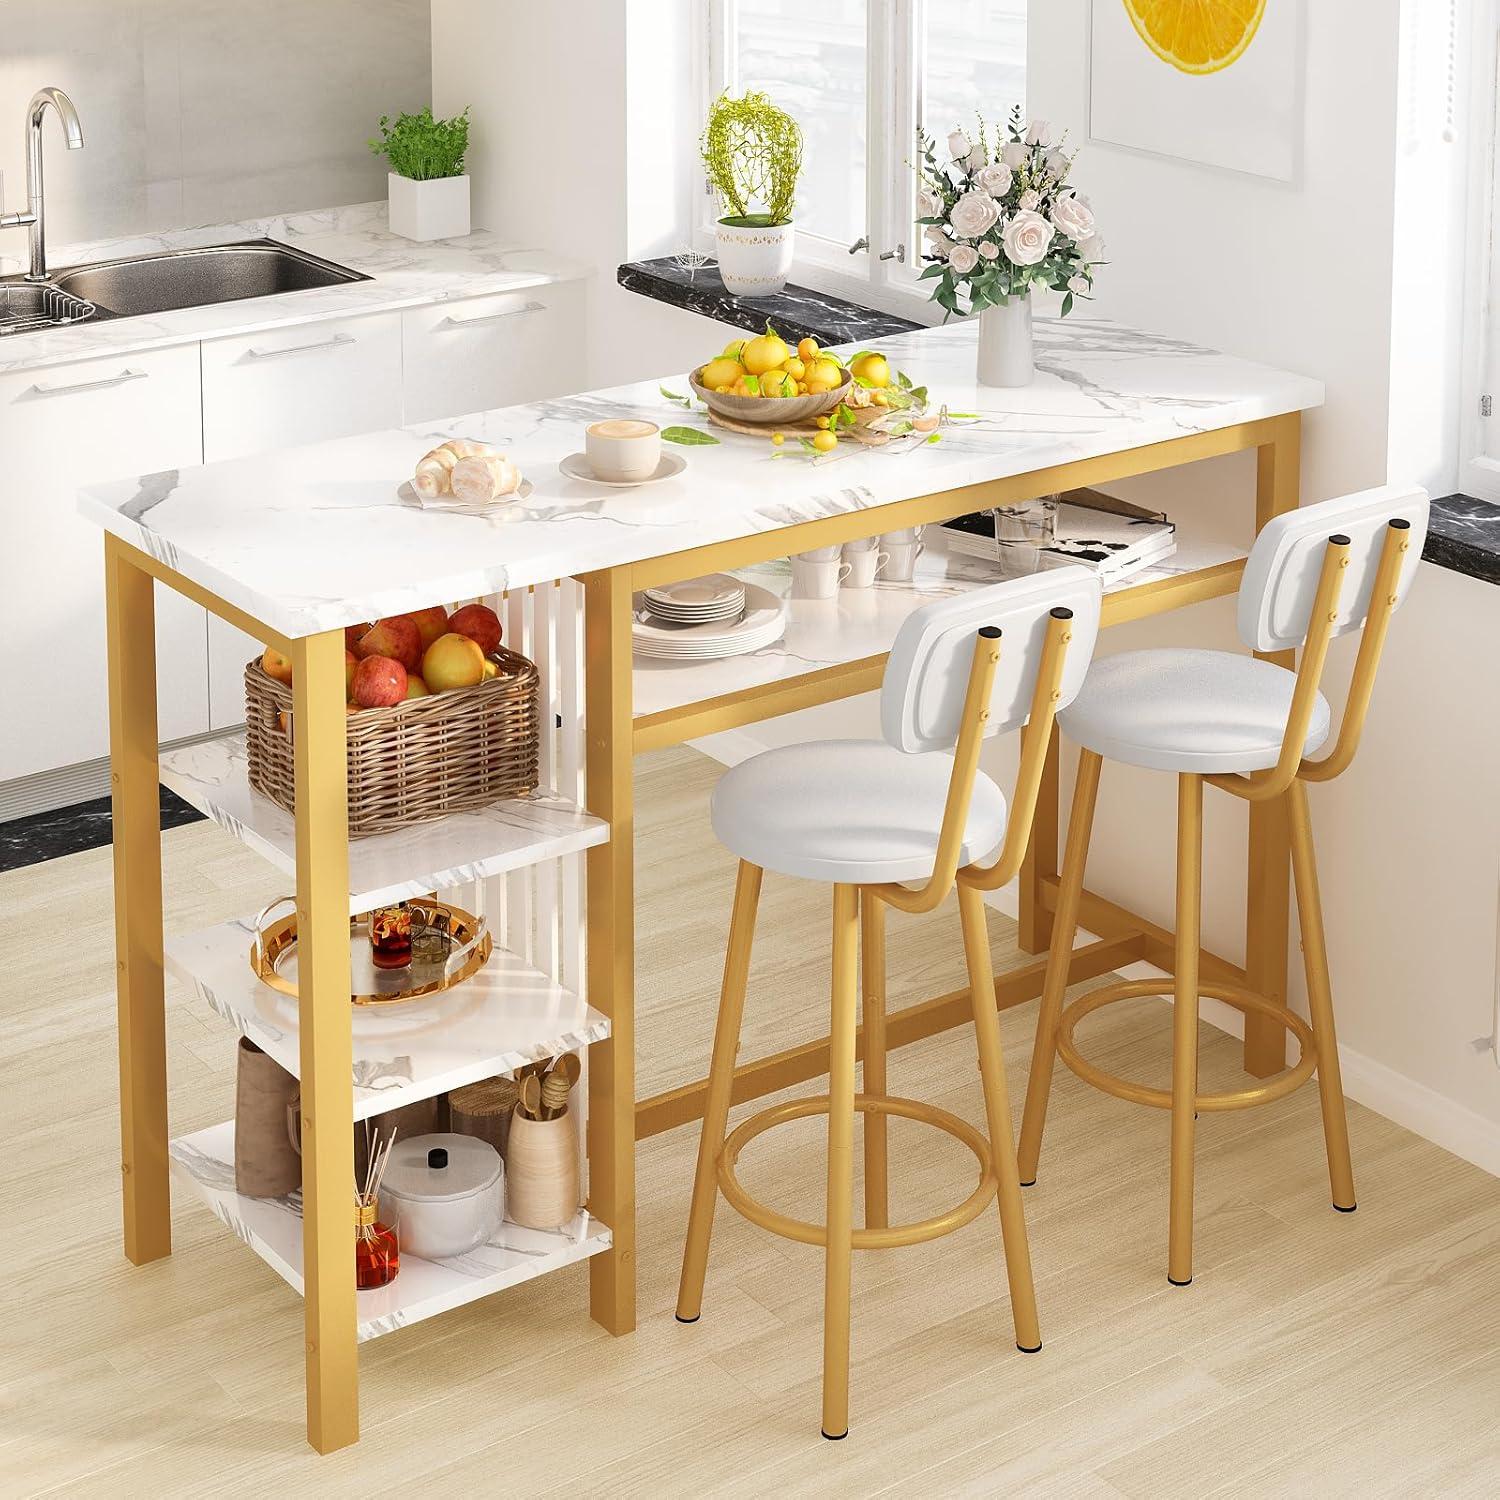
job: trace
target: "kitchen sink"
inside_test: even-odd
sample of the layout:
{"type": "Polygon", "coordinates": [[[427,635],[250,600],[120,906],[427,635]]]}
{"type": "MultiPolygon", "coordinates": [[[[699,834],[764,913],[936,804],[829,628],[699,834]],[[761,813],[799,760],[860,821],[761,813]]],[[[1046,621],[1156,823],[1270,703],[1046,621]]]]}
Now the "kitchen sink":
{"type": "Polygon", "coordinates": [[[65,325],[93,317],[97,309],[89,302],[50,285],[29,283],[24,281],[0,281],[0,336],[65,325]]]}
{"type": "Polygon", "coordinates": [[[95,305],[94,319],[131,317],[373,279],[366,275],[267,238],[224,245],[165,252],[62,269],[50,277],[57,289],[95,305]]]}

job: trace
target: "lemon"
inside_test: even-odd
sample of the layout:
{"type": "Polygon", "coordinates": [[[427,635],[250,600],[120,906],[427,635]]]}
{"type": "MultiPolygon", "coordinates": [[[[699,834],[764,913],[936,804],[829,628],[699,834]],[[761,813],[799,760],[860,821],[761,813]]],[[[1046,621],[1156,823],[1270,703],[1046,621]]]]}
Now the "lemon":
{"type": "Polygon", "coordinates": [[[1187,74],[1208,74],[1228,67],[1242,55],[1255,36],[1265,8],[1265,0],[1125,0],[1125,8],[1142,41],[1161,59],[1187,74]]]}
{"type": "Polygon", "coordinates": [[[773,432],[771,436],[771,441],[774,446],[781,446],[784,442],[784,435],[780,432],[773,432]]]}
{"type": "Polygon", "coordinates": [[[803,360],[795,356],[788,359],[782,368],[795,381],[803,380],[806,372],[806,367],[803,360]]]}
{"type": "Polygon", "coordinates": [[[811,440],[815,449],[821,452],[831,451],[837,446],[838,438],[830,431],[820,431],[811,440]]]}
{"type": "Polygon", "coordinates": [[[821,429],[827,429],[830,425],[830,418],[826,416],[821,416],[816,419],[816,425],[821,429]]]}
{"type": "Polygon", "coordinates": [[[767,333],[750,340],[744,347],[742,361],[747,371],[756,376],[772,371],[785,362],[791,353],[782,339],[773,333],[767,333]]]}
{"type": "Polygon", "coordinates": [[[729,359],[739,362],[742,358],[744,349],[747,341],[742,339],[732,341],[726,345],[720,357],[729,359]]]}
{"type": "Polygon", "coordinates": [[[809,363],[817,358],[819,354],[819,346],[816,340],[809,336],[802,339],[797,346],[797,354],[804,361],[809,363]]]}
{"type": "Polygon", "coordinates": [[[742,368],[737,361],[721,355],[707,363],[698,372],[697,379],[703,385],[716,390],[720,385],[731,384],[744,373],[742,368]]]}
{"type": "Polygon", "coordinates": [[[843,377],[843,372],[833,361],[819,357],[807,370],[805,382],[810,393],[831,391],[841,384],[843,377]]]}
{"type": "Polygon", "coordinates": [[[870,353],[861,356],[854,361],[850,367],[853,375],[868,381],[869,385],[876,388],[883,388],[889,385],[891,376],[888,362],[884,356],[877,353],[870,353]]]}

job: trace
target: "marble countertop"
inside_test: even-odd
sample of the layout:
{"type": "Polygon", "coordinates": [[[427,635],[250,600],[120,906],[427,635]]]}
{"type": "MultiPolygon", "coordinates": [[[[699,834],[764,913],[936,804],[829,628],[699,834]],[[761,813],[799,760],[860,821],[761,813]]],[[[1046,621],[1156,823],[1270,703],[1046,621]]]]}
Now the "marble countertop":
{"type": "Polygon", "coordinates": [[[923,327],[918,323],[857,304],[828,293],[790,283],[769,296],[738,297],[728,292],[716,267],[710,265],[689,271],[671,257],[621,264],[617,269],[617,281],[626,289],[749,331],[761,332],[768,320],[784,337],[797,341],[809,335],[825,345],[870,341],[923,327]]]}
{"type": "Polygon", "coordinates": [[[159,252],[268,237],[369,275],[371,280],[33,332],[0,338],[0,372],[38,368],[58,363],[228,336],[577,279],[589,274],[586,268],[539,250],[513,245],[484,230],[458,239],[418,243],[390,233],[384,202],[48,249],[48,269],[159,252]]]}
{"type": "MultiPolygon", "coordinates": [[[[797,446],[723,432],[715,445],[672,448],[687,458],[684,474],[635,489],[607,488],[564,477],[557,463],[582,447],[584,426],[605,416],[633,416],[707,430],[705,415],[670,403],[655,381],[88,487],[79,500],[84,515],[287,636],[299,637],[382,615],[666,555],[690,548],[1316,406],[1324,394],[1315,380],[1111,323],[1076,317],[1037,320],[1037,379],[1024,389],[1003,390],[975,384],[977,327],[970,321],[878,341],[893,362],[955,411],[978,413],[978,421],[948,428],[940,442],[869,449],[849,444],[815,462],[797,446]],[[508,451],[535,487],[529,496],[480,518],[422,511],[399,501],[396,490],[425,450],[453,435],[481,439],[508,451]]],[[[687,390],[681,372],[664,377],[668,389],[687,390]]]]}
{"type": "Polygon", "coordinates": [[[1500,505],[1462,494],[1434,498],[1423,558],[1438,565],[1493,584],[1500,584],[1500,505]]]}

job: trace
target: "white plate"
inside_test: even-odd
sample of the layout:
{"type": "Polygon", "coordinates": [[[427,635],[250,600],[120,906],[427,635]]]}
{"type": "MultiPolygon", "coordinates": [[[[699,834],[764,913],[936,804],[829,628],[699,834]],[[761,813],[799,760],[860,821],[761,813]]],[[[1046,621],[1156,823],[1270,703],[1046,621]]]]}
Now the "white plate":
{"type": "Polygon", "coordinates": [[[694,610],[729,605],[742,606],[745,596],[745,585],[739,580],[727,574],[715,574],[645,589],[646,601],[653,607],[659,605],[685,610],[694,610]]]}
{"type": "MultiPolygon", "coordinates": [[[[760,649],[779,638],[785,627],[785,605],[777,595],[757,585],[747,584],[745,588],[745,611],[742,619],[729,623],[711,623],[687,626],[654,624],[650,619],[636,619],[633,626],[633,640],[636,652],[643,657],[662,660],[690,660],[732,656],[760,649]]],[[[634,606],[638,609],[644,606],[644,595],[637,595],[634,606]]]]}
{"type": "Polygon", "coordinates": [[[650,602],[645,607],[652,619],[664,623],[682,626],[733,621],[741,617],[745,607],[742,603],[703,611],[672,611],[650,602]]]}
{"type": "Polygon", "coordinates": [[[478,507],[459,500],[451,495],[442,495],[425,500],[418,496],[409,481],[403,481],[397,491],[398,498],[405,504],[428,510],[464,514],[492,514],[502,510],[507,503],[527,499],[533,494],[534,487],[529,479],[523,478],[515,491],[478,507]]]}
{"type": "Polygon", "coordinates": [[[643,479],[623,481],[600,478],[594,472],[583,453],[572,453],[558,463],[559,471],[566,477],[585,482],[614,487],[626,488],[659,482],[676,476],[686,468],[686,460],[682,455],[663,451],[660,462],[655,472],[643,479]]]}

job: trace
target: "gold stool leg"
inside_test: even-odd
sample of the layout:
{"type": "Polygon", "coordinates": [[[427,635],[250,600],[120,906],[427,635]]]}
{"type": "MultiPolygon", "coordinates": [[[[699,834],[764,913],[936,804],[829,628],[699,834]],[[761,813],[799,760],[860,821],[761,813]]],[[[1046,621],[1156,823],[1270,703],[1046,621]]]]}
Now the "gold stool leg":
{"type": "MultiPolygon", "coordinates": [[[[867,889],[860,894],[861,973],[864,1046],[862,1089],[865,1095],[885,1096],[887,1087],[885,903],[867,889]]],[[[865,1195],[865,1226],[873,1229],[889,1226],[888,1168],[888,1117],[883,1113],[867,1112],[864,1119],[865,1195]]]]}
{"type": "Polygon", "coordinates": [[[1301,928],[1310,1016],[1316,1045],[1317,1073],[1333,1204],[1340,1212],[1354,1212],[1356,1200],[1333,1010],[1326,943],[1306,787],[1302,780],[1294,780],[1287,795],[1291,837],[1292,863],[1301,928]]]}
{"type": "Polygon", "coordinates": [[[1035,1181],[1055,1060],[1057,1029],[1067,985],[1103,758],[1085,749],[1079,756],[1057,906],[1052,925],[1047,974],[1040,1002],[1018,1152],[1021,1183],[1030,1187],[1035,1181]]]}
{"type": "Polygon", "coordinates": [[[1181,774],[1178,783],[1178,815],[1171,1133],[1168,1279],[1175,1285],[1187,1285],[1192,1279],[1194,1141],[1198,1059],[1199,961],[1201,908],[1202,778],[1195,774],[1181,774]]]}
{"type": "Polygon", "coordinates": [[[1007,1088],[988,937],[981,892],[960,882],[958,896],[985,1099],[991,1158],[997,1181],[997,1198],[1017,1344],[1023,1352],[1037,1352],[1041,1345],[1033,1279],[1007,1088]]]}
{"type": "Polygon", "coordinates": [[[838,884],[833,889],[833,962],[830,1046],[822,1428],[824,1437],[838,1439],[847,1436],[850,1329],[850,1283],[852,1248],[852,1198],[856,1036],[857,886],[838,884]]]}
{"type": "Polygon", "coordinates": [[[738,871],[693,1192],[676,1312],[679,1322],[695,1322],[700,1315],[705,1274],[718,1191],[717,1166],[724,1139],[739,1042],[753,938],[763,871],[759,866],[741,860],[738,871]]]}

